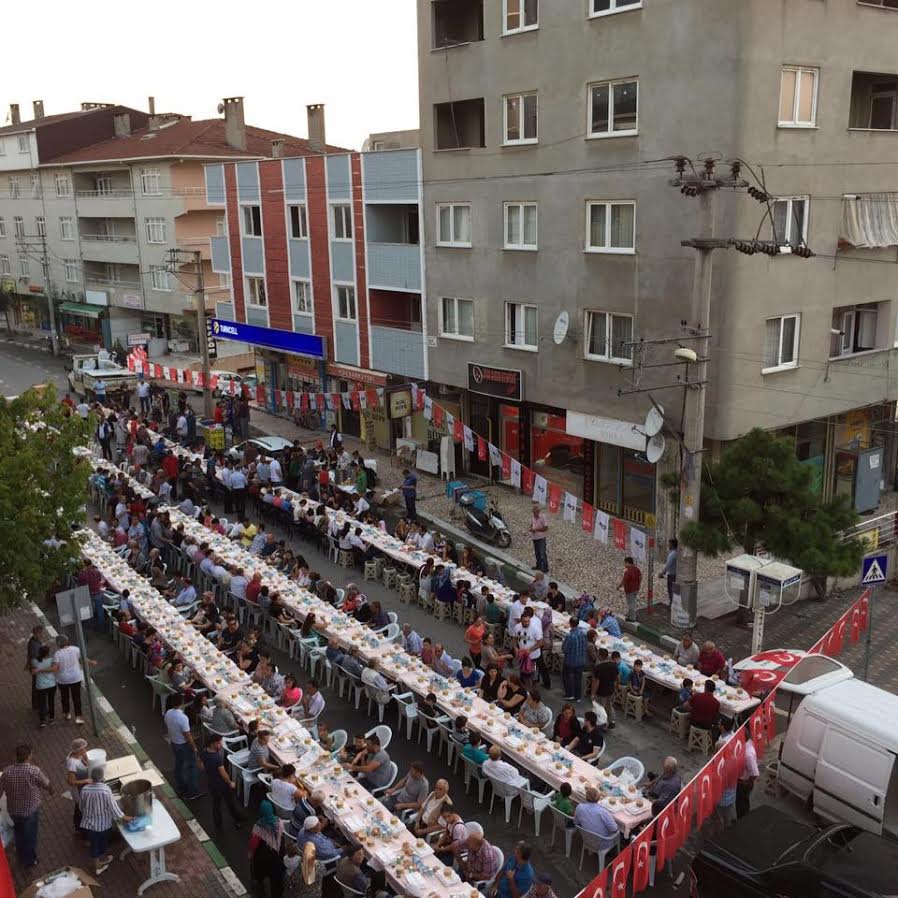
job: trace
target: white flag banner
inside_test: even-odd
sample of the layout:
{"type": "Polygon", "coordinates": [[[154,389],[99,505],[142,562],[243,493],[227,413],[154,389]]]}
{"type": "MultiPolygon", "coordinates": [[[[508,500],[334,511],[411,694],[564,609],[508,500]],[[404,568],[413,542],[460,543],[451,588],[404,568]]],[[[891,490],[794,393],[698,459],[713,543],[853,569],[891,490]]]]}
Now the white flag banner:
{"type": "Polygon", "coordinates": [[[501,467],[501,453],[497,446],[490,443],[488,449],[490,464],[493,467],[501,467]]]}
{"type": "Polygon", "coordinates": [[[335,411],[332,395],[329,392],[325,394],[325,402],[327,410],[333,412],[335,411]]]}
{"type": "Polygon", "coordinates": [[[453,432],[455,419],[454,416],[447,412],[444,417],[445,417],[445,427],[447,432],[451,436],[453,432]]]}
{"type": "Polygon", "coordinates": [[[418,406],[418,391],[419,389],[417,383],[413,383],[410,385],[412,404],[413,410],[417,410],[418,406]]]}
{"type": "Polygon", "coordinates": [[[548,485],[546,479],[540,475],[536,475],[534,481],[534,485],[532,497],[533,501],[537,502],[541,505],[545,505],[547,500],[547,493],[548,485]]]}
{"type": "Polygon", "coordinates": [[[597,514],[594,530],[594,539],[606,544],[608,543],[610,524],[610,516],[605,512],[600,510],[597,514]]]}
{"type": "Polygon", "coordinates": [[[465,449],[470,452],[474,452],[474,434],[470,427],[464,425],[464,441],[465,449]]]}
{"type": "Polygon", "coordinates": [[[630,553],[636,562],[644,563],[646,559],[646,533],[634,527],[630,527],[630,553]]]}
{"type": "Polygon", "coordinates": [[[378,397],[378,403],[381,408],[384,405],[385,389],[381,387],[382,388],[376,388],[376,392],[378,397]]]}
{"type": "Polygon", "coordinates": [[[521,484],[521,463],[515,459],[511,459],[511,481],[513,486],[520,488],[521,484]]]}
{"type": "Polygon", "coordinates": [[[578,504],[577,496],[565,491],[563,518],[565,521],[574,522],[576,519],[578,504]]]}
{"type": "Polygon", "coordinates": [[[351,410],[351,395],[348,391],[341,394],[341,399],[344,409],[351,410]]]}
{"type": "Polygon", "coordinates": [[[363,390],[358,391],[359,401],[359,406],[361,410],[367,410],[367,393],[363,390]]]}
{"type": "Polygon", "coordinates": [[[432,420],[433,410],[433,403],[432,398],[426,395],[424,403],[424,410],[423,412],[424,416],[428,421],[432,420]]]}

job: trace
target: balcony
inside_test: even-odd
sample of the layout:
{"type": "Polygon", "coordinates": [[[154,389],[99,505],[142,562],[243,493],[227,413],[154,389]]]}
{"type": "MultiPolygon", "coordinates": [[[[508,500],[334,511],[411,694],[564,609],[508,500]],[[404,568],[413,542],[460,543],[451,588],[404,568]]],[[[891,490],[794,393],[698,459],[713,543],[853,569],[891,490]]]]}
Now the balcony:
{"type": "Polygon", "coordinates": [[[134,218],[135,214],[134,198],[132,189],[121,189],[97,190],[80,190],[76,191],[77,210],[79,218],[134,218]]]}
{"type": "Polygon", "coordinates": [[[370,288],[396,289],[418,293],[421,289],[421,270],[420,247],[416,244],[368,243],[368,279],[370,288]]]}
{"type": "Polygon", "coordinates": [[[139,265],[139,257],[136,236],[113,236],[94,234],[80,234],[82,256],[85,260],[106,263],[139,265]]]}
{"type": "Polygon", "coordinates": [[[432,49],[443,49],[484,40],[483,0],[432,0],[432,22],[433,26],[432,49]]]}
{"type": "Polygon", "coordinates": [[[859,72],[854,72],[852,80],[849,129],[856,130],[878,132],[898,131],[898,76],[894,75],[859,72]]]}
{"type": "Polygon", "coordinates": [[[371,329],[372,365],[374,369],[413,378],[425,379],[425,348],[422,330],[409,330],[372,324],[371,329]]]}
{"type": "Polygon", "coordinates": [[[483,98],[472,99],[435,104],[434,113],[435,150],[453,150],[485,147],[485,107],[483,98]]]}
{"type": "Polygon", "coordinates": [[[85,277],[87,292],[102,293],[106,298],[106,305],[115,307],[133,309],[145,309],[144,300],[141,282],[131,281],[115,281],[105,277],[94,275],[87,273],[85,277]]]}

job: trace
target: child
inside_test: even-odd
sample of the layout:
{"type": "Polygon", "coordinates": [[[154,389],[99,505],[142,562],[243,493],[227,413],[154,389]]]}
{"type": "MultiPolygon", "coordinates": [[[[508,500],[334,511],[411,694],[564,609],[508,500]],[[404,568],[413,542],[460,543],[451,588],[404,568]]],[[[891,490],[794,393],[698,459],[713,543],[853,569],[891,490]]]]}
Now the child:
{"type": "Polygon", "coordinates": [[[634,663],[630,679],[630,684],[629,689],[631,694],[643,697],[644,714],[649,715],[649,694],[646,688],[646,677],[643,668],[643,662],[637,659],[634,663]]]}
{"type": "Polygon", "coordinates": [[[461,746],[465,745],[469,740],[469,734],[467,730],[467,725],[468,719],[466,715],[461,715],[455,719],[451,733],[451,737],[454,742],[461,746]]]}
{"type": "Polygon", "coordinates": [[[677,699],[678,703],[677,708],[682,709],[687,702],[693,697],[693,681],[689,678],[684,678],[681,689],[679,690],[677,699]]]}
{"type": "Polygon", "coordinates": [[[632,671],[630,666],[623,660],[619,651],[613,651],[611,655],[611,660],[617,663],[620,676],[620,683],[622,687],[626,687],[630,685],[632,671]]]}
{"type": "Polygon", "coordinates": [[[559,789],[555,794],[552,800],[554,807],[562,813],[573,818],[574,810],[573,803],[571,799],[572,788],[570,783],[566,781],[560,785],[559,789]]]}

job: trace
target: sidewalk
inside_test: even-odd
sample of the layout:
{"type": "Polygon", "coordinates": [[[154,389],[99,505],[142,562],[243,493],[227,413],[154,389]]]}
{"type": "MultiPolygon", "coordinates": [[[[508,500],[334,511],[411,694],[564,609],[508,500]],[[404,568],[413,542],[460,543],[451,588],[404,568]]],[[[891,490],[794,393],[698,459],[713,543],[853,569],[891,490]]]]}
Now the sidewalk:
{"type": "MultiPolygon", "coordinates": [[[[0,660],[0,679],[6,688],[0,691],[0,713],[5,724],[0,733],[0,757],[4,768],[15,760],[15,746],[23,741],[33,744],[35,762],[50,779],[55,793],[52,797],[44,795],[41,807],[37,866],[28,872],[20,869],[12,843],[7,850],[16,887],[19,893],[35,879],[65,865],[80,867],[91,872],[92,866],[86,847],[74,834],[72,824],[73,807],[65,780],[65,761],[73,739],[82,737],[88,740],[90,748],[102,747],[110,759],[134,753],[145,768],[150,759],[102,695],[97,703],[99,739],[93,737],[85,702],[85,725],[79,726],[62,718],[58,698],[56,724],[38,730],[36,715],[30,708],[30,684],[28,675],[23,669],[26,643],[32,628],[39,620],[34,606],[25,605],[0,617],[0,638],[8,648],[0,660]]],[[[181,834],[181,840],[165,849],[166,867],[181,877],[181,883],[163,883],[153,886],[151,894],[157,898],[176,898],[185,894],[218,898],[246,894],[238,881],[235,889],[228,887],[216,861],[217,850],[198,826],[204,841],[200,840],[188,820],[193,816],[184,804],[171,798],[173,793],[168,785],[154,790],[177,824],[181,834]]],[[[98,895],[121,896],[136,894],[138,886],[151,875],[149,854],[129,854],[123,862],[117,858],[123,846],[118,838],[109,846],[116,859],[101,877],[98,895]]],[[[144,694],[128,696],[130,701],[144,701],[148,698],[144,694]]]]}

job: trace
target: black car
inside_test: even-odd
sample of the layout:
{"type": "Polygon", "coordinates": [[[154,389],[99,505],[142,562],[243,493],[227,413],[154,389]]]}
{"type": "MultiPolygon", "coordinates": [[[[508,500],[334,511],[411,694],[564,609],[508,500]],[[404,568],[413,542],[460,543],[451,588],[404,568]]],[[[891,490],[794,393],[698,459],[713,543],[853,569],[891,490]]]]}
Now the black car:
{"type": "Polygon", "coordinates": [[[884,898],[898,895],[898,843],[852,826],[843,824],[820,827],[798,821],[771,806],[761,806],[706,843],[692,864],[691,898],[884,898]]]}

